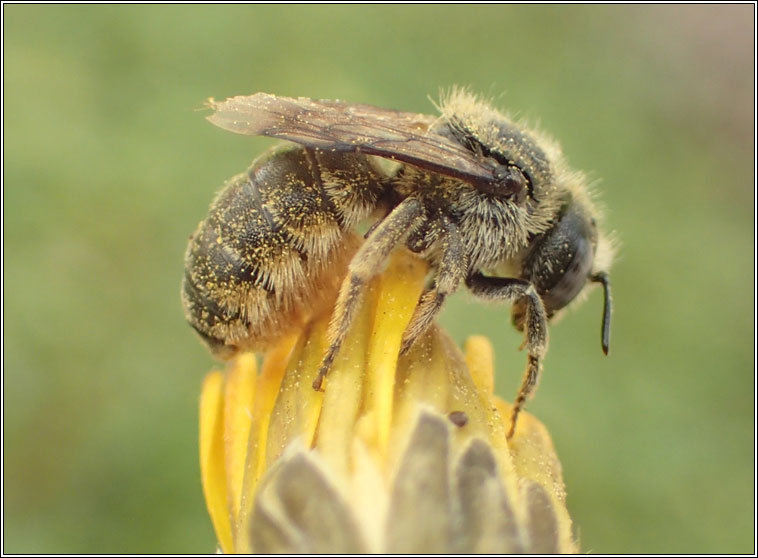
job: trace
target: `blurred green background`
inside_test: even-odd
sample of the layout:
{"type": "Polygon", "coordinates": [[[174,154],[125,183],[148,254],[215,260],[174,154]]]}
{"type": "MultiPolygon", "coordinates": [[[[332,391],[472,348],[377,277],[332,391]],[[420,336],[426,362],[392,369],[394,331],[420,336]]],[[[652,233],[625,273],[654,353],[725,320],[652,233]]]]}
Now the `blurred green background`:
{"type": "MultiPolygon", "coordinates": [[[[622,248],[612,274],[615,306],[611,356],[601,355],[599,334],[602,302],[599,291],[553,329],[541,390],[529,407],[549,427],[563,464],[570,508],[583,551],[598,553],[754,553],[754,343],[753,6],[222,6],[4,6],[4,298],[3,317],[4,551],[11,553],[212,552],[215,541],[201,494],[197,457],[197,398],[202,377],[213,362],[183,320],[178,293],[186,240],[224,180],[241,171],[270,141],[227,134],[205,122],[203,99],[264,91],[283,95],[341,99],[428,113],[440,87],[460,84],[496,98],[498,106],[536,122],[560,140],[571,163],[591,174],[622,248]]],[[[499,394],[512,399],[525,361],[505,308],[485,307],[462,293],[450,302],[441,319],[460,343],[471,333],[486,333],[496,345],[499,394]]]]}

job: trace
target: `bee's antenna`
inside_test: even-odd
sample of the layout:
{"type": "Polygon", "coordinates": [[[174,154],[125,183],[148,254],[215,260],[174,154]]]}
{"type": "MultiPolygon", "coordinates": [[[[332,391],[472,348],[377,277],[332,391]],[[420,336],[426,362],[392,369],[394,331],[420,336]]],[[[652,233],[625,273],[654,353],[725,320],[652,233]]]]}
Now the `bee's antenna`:
{"type": "Polygon", "coordinates": [[[590,278],[591,281],[603,284],[604,294],[604,305],[602,325],[602,346],[603,352],[607,355],[609,351],[610,335],[611,305],[611,293],[610,280],[608,275],[605,271],[594,274],[590,278]]]}

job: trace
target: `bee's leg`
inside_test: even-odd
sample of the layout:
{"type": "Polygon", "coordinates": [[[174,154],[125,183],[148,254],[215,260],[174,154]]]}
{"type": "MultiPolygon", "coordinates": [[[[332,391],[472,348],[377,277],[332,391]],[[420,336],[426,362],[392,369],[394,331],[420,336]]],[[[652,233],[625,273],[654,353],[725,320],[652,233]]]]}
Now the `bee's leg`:
{"type": "Polygon", "coordinates": [[[467,270],[466,256],[461,238],[457,228],[453,223],[446,219],[442,222],[442,233],[439,238],[441,257],[432,288],[427,290],[421,297],[412,317],[404,333],[400,353],[403,354],[409,350],[413,344],[430,326],[441,308],[446,297],[456,291],[467,270]]]}
{"type": "Polygon", "coordinates": [[[314,389],[319,390],[346,336],[367,283],[380,272],[391,251],[408,233],[414,223],[423,213],[423,206],[416,198],[407,198],[396,207],[373,232],[350,262],[347,275],[342,284],[328,329],[329,347],[323,359],[317,376],[313,383],[314,389]]]}
{"type": "Polygon", "coordinates": [[[548,336],[547,331],[547,319],[545,309],[541,299],[534,286],[527,281],[513,278],[487,277],[479,273],[475,273],[467,278],[466,283],[470,290],[477,296],[491,300],[507,300],[512,302],[523,301],[526,307],[525,330],[525,337],[524,344],[528,352],[527,367],[517,396],[514,402],[511,417],[507,438],[511,438],[515,430],[518,415],[523,408],[527,399],[538,383],[541,366],[541,361],[547,349],[548,336]]]}

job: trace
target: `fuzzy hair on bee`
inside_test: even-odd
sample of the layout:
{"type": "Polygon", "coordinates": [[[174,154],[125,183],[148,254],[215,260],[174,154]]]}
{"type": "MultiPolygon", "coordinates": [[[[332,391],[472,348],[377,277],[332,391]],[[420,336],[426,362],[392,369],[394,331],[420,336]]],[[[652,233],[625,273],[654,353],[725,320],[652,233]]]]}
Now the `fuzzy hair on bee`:
{"type": "Polygon", "coordinates": [[[609,271],[613,245],[603,230],[583,173],[570,169],[557,143],[543,133],[516,122],[465,90],[454,89],[440,101],[438,117],[337,101],[290,98],[261,93],[209,103],[214,112],[208,119],[220,128],[246,135],[261,135],[288,141],[253,162],[248,171],[230,180],[212,203],[209,213],[192,236],[186,253],[182,297],[186,318],[215,354],[226,358],[241,350],[262,350],[321,311],[337,295],[328,332],[329,344],[313,387],[320,390],[349,329],[369,281],[382,270],[392,250],[402,246],[422,256],[430,265],[429,283],[402,338],[403,353],[430,327],[447,297],[464,285],[478,298],[512,303],[512,323],[524,332],[528,363],[514,404],[508,438],[514,434],[518,415],[537,385],[548,342],[547,323],[593,283],[601,283],[605,296],[601,335],[603,351],[608,353],[611,306],[609,271]],[[356,224],[374,218],[364,242],[355,233],[356,224]],[[396,162],[391,170],[377,162],[377,158],[396,162]]]}

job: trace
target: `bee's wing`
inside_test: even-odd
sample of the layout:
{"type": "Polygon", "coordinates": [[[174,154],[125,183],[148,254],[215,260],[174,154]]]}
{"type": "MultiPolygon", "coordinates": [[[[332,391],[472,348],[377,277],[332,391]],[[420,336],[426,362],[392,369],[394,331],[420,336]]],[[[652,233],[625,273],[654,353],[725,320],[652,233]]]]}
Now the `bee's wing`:
{"type": "Polygon", "coordinates": [[[473,183],[489,183],[493,181],[492,165],[454,141],[428,130],[435,118],[427,115],[403,112],[366,105],[302,98],[290,98],[258,93],[251,96],[240,96],[209,104],[215,111],[207,120],[224,129],[246,135],[261,135],[287,140],[308,146],[327,150],[364,153],[400,161],[425,169],[473,183]]]}

